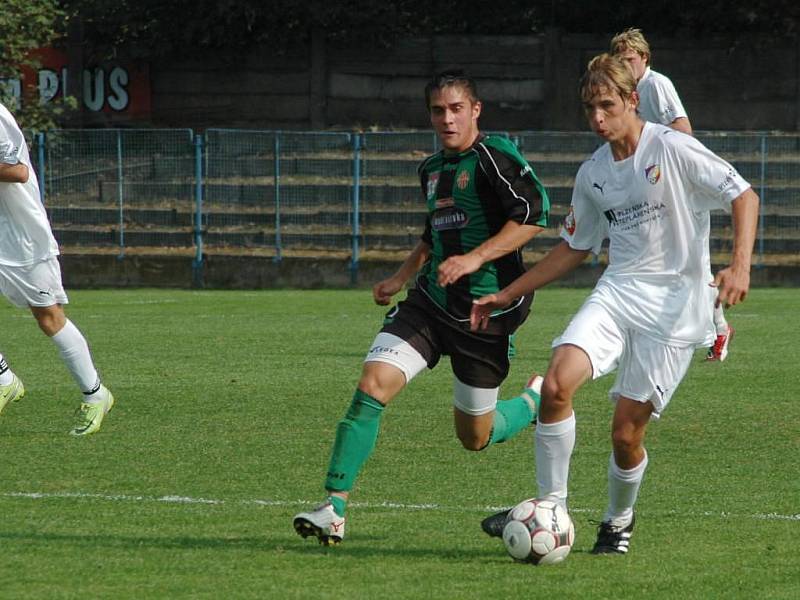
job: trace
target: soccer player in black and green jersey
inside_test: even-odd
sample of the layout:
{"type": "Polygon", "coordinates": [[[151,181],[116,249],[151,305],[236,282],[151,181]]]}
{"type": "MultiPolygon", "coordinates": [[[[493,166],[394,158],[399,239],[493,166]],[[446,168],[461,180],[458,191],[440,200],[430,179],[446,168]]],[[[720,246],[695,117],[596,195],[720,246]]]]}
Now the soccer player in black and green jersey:
{"type": "Polygon", "coordinates": [[[349,408],[338,426],[325,485],[328,497],[317,509],[294,516],[294,528],[303,537],[314,535],[324,544],[338,544],[344,537],[346,502],[358,473],[376,444],[381,416],[386,406],[421,369],[434,367],[442,355],[449,355],[454,377],[454,416],[456,433],[464,448],[476,451],[511,438],[535,420],[541,379],[533,377],[520,397],[497,402],[499,387],[509,371],[508,350],[509,337],[527,317],[533,296],[522,297],[487,316],[485,330],[470,332],[470,313],[473,300],[501,290],[525,272],[520,249],[548,225],[549,203],[546,191],[513,143],[502,137],[482,136],[477,125],[482,106],[477,96],[475,83],[461,70],[438,74],[426,87],[426,101],[432,124],[444,149],[424,161],[418,170],[428,213],[421,239],[395,274],[373,286],[374,302],[385,306],[416,273],[416,284],[388,314],[365,359],[362,374],[349,408]]]}

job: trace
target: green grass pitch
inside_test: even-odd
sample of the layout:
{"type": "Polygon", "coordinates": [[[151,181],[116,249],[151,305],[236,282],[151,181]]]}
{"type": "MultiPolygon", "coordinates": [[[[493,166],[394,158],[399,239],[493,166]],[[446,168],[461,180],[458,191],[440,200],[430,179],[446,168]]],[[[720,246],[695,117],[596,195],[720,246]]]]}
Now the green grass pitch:
{"type": "MultiPolygon", "coordinates": [[[[335,425],[348,405],[364,354],[379,327],[385,309],[372,305],[369,291],[276,291],[240,292],[141,290],[72,292],[68,314],[89,339],[97,364],[118,402],[100,433],[83,440],[66,435],[79,397],[55,350],[25,311],[0,306],[0,349],[27,386],[27,397],[0,414],[0,598],[796,598],[800,584],[800,412],[797,350],[800,342],[800,293],[795,289],[755,289],[746,303],[727,312],[737,334],[725,364],[705,364],[700,353],[661,421],[652,425],[646,441],[651,460],[637,507],[637,528],[627,557],[589,555],[604,504],[611,404],[605,399],[611,377],[590,384],[577,397],[578,440],[571,475],[571,506],[578,536],[568,561],[552,568],[515,564],[499,542],[482,534],[478,521],[493,510],[535,494],[531,431],[479,454],[462,450],[452,430],[451,375],[447,362],[417,378],[386,410],[377,449],[361,475],[349,509],[347,538],[340,547],[328,549],[294,535],[291,516],[319,501],[335,425]]],[[[518,353],[501,395],[516,394],[532,369],[545,370],[551,344],[588,290],[543,289],[517,339],[518,353]]]]}

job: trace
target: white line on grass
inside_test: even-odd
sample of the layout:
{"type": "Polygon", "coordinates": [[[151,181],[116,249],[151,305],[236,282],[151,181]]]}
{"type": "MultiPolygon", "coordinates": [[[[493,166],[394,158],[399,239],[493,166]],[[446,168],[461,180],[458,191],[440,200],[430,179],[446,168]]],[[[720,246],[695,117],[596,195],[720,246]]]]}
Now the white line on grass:
{"type": "MultiPolygon", "coordinates": [[[[91,499],[107,501],[152,502],[176,504],[223,505],[250,505],[274,507],[298,507],[314,505],[316,503],[305,500],[231,500],[187,497],[176,495],[154,496],[73,492],[0,492],[0,497],[37,500],[58,499],[91,499]]],[[[361,502],[351,502],[350,506],[358,508],[385,508],[412,511],[486,512],[501,510],[508,507],[490,506],[456,506],[436,504],[415,504],[384,501],[379,503],[361,502]]],[[[699,513],[680,513],[686,515],[695,515],[728,519],[733,518],[747,518],[765,520],[792,521],[800,521],[800,514],[756,513],[741,515],[724,511],[720,512],[704,511],[699,513]]],[[[593,513],[598,511],[590,509],[572,507],[569,512],[578,513],[593,513]]]]}

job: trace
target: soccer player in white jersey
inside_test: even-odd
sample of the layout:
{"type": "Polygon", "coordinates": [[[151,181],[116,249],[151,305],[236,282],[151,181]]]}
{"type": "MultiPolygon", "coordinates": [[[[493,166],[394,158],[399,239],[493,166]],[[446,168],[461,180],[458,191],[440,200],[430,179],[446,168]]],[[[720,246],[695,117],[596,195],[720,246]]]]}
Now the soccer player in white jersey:
{"type": "MultiPolygon", "coordinates": [[[[68,301],[61,279],[60,267],[57,258],[59,250],[40,199],[39,187],[22,131],[7,108],[0,103],[0,291],[13,305],[30,309],[40,328],[56,345],[64,363],[83,393],[83,398],[70,433],[77,436],[88,435],[98,430],[106,414],[114,404],[114,397],[101,382],[94,366],[87,342],[75,325],[66,317],[63,307],[68,301]]],[[[0,412],[9,402],[21,400],[26,390],[20,379],[13,373],[4,357],[0,353],[0,412]]]]}
{"type": "Polygon", "coordinates": [[[692,137],[661,125],[641,121],[637,113],[638,99],[635,79],[620,58],[603,53],[590,62],[581,83],[581,97],[590,128],[607,142],[578,170],[570,210],[561,232],[562,241],[535,266],[499,292],[474,301],[470,325],[479,330],[493,310],[568,273],[609,238],[609,264],[595,288],[561,336],[553,342],[553,354],[543,382],[540,411],[535,436],[538,495],[566,504],[569,467],[576,432],[573,398],[584,382],[618,370],[609,398],[615,402],[611,434],[613,451],[608,466],[609,500],[593,553],[627,553],[634,524],[634,505],[649,459],[643,443],[648,422],[662,415],[691,362],[694,349],[713,340],[712,298],[732,306],[744,300],[748,292],[759,199],[733,167],[692,137]],[[708,244],[711,208],[722,208],[732,212],[734,239],[731,263],[713,277],[710,270],[708,244]]]}
{"type": "MultiPolygon", "coordinates": [[[[614,36],[611,41],[611,52],[623,59],[637,81],[637,92],[639,96],[639,114],[643,120],[665,125],[690,135],[692,134],[692,126],[675,88],[670,79],[650,68],[651,54],[649,44],[639,29],[630,28],[614,36]]],[[[734,329],[726,320],[722,304],[715,301],[713,314],[716,333],[715,341],[707,353],[707,361],[724,361],[728,354],[728,348],[734,334],[734,329]]]]}

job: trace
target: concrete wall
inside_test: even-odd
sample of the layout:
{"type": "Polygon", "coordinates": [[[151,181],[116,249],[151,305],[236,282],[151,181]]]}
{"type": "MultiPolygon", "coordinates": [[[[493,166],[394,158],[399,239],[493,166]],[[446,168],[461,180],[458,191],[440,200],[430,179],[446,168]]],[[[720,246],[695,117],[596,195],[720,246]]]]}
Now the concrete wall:
{"type": "MultiPolygon", "coordinates": [[[[328,46],[318,31],[310,45],[279,56],[264,47],[236,61],[227,61],[214,54],[199,54],[188,60],[166,60],[150,66],[152,94],[152,121],[159,126],[203,128],[208,126],[227,127],[302,129],[371,127],[426,128],[428,124],[421,91],[431,73],[459,63],[469,69],[477,79],[485,104],[481,127],[485,129],[585,130],[577,94],[577,81],[590,57],[606,49],[611,36],[575,35],[552,30],[537,36],[438,36],[404,39],[391,48],[339,48],[328,46]]],[[[770,130],[800,130],[800,40],[743,37],[690,40],[652,37],[653,67],[672,78],[685,104],[695,129],[770,130]]]]}

